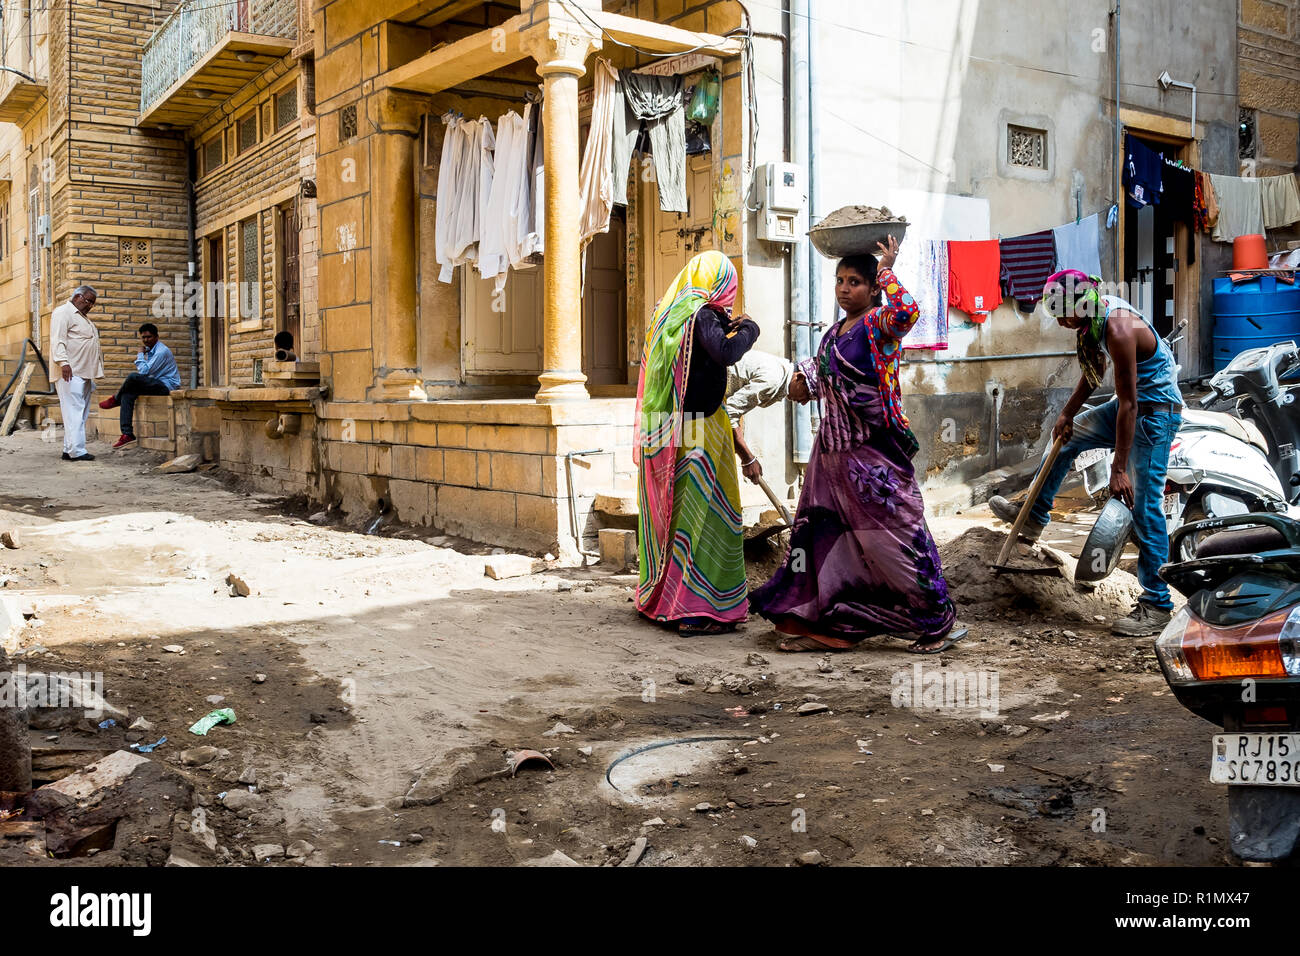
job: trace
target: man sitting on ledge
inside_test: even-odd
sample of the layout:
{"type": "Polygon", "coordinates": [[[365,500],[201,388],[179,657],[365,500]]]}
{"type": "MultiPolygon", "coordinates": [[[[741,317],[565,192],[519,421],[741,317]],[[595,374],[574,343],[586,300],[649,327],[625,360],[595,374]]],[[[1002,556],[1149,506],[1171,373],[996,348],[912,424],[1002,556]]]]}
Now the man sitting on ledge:
{"type": "Polygon", "coordinates": [[[100,408],[109,409],[120,406],[120,423],[121,435],[112,448],[116,450],[136,440],[133,428],[133,411],[136,398],[141,395],[165,395],[180,387],[180,376],[173,354],[167,346],[159,341],[157,327],[152,323],[145,323],[138,328],[143,350],[134,359],[138,372],[129,374],[116,394],[100,402],[100,408]]]}

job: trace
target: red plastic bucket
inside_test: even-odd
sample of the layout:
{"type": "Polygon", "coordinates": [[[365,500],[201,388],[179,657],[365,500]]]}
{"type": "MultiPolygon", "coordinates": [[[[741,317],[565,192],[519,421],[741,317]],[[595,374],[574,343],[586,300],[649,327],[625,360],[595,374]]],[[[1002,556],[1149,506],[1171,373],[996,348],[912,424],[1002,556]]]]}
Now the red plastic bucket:
{"type": "Polygon", "coordinates": [[[1253,270],[1268,270],[1268,260],[1265,238],[1262,234],[1236,236],[1233,242],[1233,267],[1234,271],[1253,270]]]}

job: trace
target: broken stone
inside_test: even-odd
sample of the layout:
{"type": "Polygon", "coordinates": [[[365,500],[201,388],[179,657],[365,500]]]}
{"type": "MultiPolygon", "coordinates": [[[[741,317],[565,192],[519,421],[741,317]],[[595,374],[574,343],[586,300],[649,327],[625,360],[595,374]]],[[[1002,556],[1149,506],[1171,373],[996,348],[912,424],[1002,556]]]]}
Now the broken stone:
{"type": "Polygon", "coordinates": [[[830,673],[834,671],[834,667],[831,655],[827,654],[818,660],[817,664],[817,668],[820,673],[830,673]]]}
{"type": "Polygon", "coordinates": [[[573,728],[561,722],[557,722],[551,729],[542,733],[542,737],[553,737],[566,734],[572,734],[577,732],[573,728]]]}
{"type": "Polygon", "coordinates": [[[661,817],[656,817],[646,821],[641,825],[645,827],[662,826],[666,824],[661,817]]]}
{"type": "Polygon", "coordinates": [[[798,859],[798,863],[803,866],[816,866],[823,865],[825,861],[820,851],[812,850],[799,855],[798,859]]]}
{"type": "Polygon", "coordinates": [[[215,694],[213,695],[209,695],[204,699],[209,703],[215,705],[219,704],[226,699],[223,695],[219,695],[215,694]]]}
{"type": "Polygon", "coordinates": [[[764,666],[768,664],[768,660],[758,653],[750,653],[746,659],[746,664],[750,666],[764,666]]]}
{"type": "Polygon", "coordinates": [[[1000,773],[1005,771],[1005,765],[1001,764],[997,764],[989,763],[987,765],[990,771],[996,773],[1000,773]]]}
{"type": "Polygon", "coordinates": [[[181,762],[187,766],[203,766],[215,760],[219,753],[218,748],[211,746],[201,746],[196,748],[188,749],[181,752],[181,762]]]}
{"type": "Polygon", "coordinates": [[[746,835],[742,835],[739,840],[743,847],[751,850],[757,847],[758,841],[750,836],[746,835]]]}
{"type": "Polygon", "coordinates": [[[202,456],[197,454],[190,454],[175,457],[159,465],[154,471],[163,474],[178,474],[196,471],[202,462],[202,456]]]}
{"type": "Polygon", "coordinates": [[[178,644],[163,645],[162,650],[169,653],[183,653],[184,647],[178,644]]]}
{"type": "Polygon", "coordinates": [[[621,867],[628,867],[635,866],[644,854],[647,847],[648,840],[644,837],[638,837],[622,862],[618,864],[621,867]]]}
{"type": "Polygon", "coordinates": [[[329,523],[330,516],[328,511],[319,511],[310,515],[308,519],[309,522],[315,525],[324,525],[329,523]]]}
{"type": "Polygon", "coordinates": [[[407,835],[407,842],[413,844],[418,844],[424,842],[424,837],[421,833],[413,832],[407,835]]]}
{"type": "Polygon", "coordinates": [[[143,717],[138,717],[129,725],[128,730],[145,732],[152,731],[155,725],[143,717]]]}
{"type": "Polygon", "coordinates": [[[797,709],[797,714],[805,716],[829,711],[830,707],[820,702],[811,701],[800,705],[797,709]]]}
{"type": "Polygon", "coordinates": [[[308,857],[315,849],[313,845],[304,840],[297,840],[288,845],[285,852],[288,858],[301,859],[308,857]]]}
{"type": "Polygon", "coordinates": [[[253,855],[257,862],[264,862],[269,859],[276,859],[284,857],[286,853],[285,849],[283,845],[275,844],[260,844],[253,847],[253,855]]]}
{"type": "Polygon", "coordinates": [[[326,723],[328,719],[327,715],[321,713],[313,712],[309,714],[309,720],[315,724],[322,724],[326,723]]]}
{"type": "Polygon", "coordinates": [[[45,822],[47,849],[56,857],[87,855],[93,850],[113,849],[127,865],[163,865],[167,860],[174,821],[172,813],[159,811],[191,804],[193,789],[181,776],[163,764],[121,749],[29,794],[28,814],[45,822]]]}
{"type": "Polygon", "coordinates": [[[578,752],[588,757],[592,755],[593,749],[591,746],[586,746],[578,748],[578,752]]]}
{"type": "Polygon", "coordinates": [[[574,867],[582,865],[572,859],[559,850],[555,850],[552,854],[546,857],[538,858],[527,860],[522,863],[523,866],[538,867],[574,867]]]}
{"type": "Polygon", "coordinates": [[[706,813],[711,811],[714,809],[711,804],[702,801],[693,808],[694,812],[701,813],[706,813]]]}
{"type": "Polygon", "coordinates": [[[675,681],[680,684],[689,686],[695,684],[696,682],[694,678],[687,674],[679,671],[675,676],[675,681]]]}
{"type": "Polygon", "coordinates": [[[226,583],[229,587],[231,597],[248,597],[251,592],[249,586],[239,577],[233,573],[229,573],[226,579],[226,583]]]}
{"type": "Polygon", "coordinates": [[[1013,737],[1019,737],[1029,733],[1029,728],[1023,725],[1005,725],[1001,728],[1003,733],[1013,737]]]}
{"type": "Polygon", "coordinates": [[[248,767],[240,774],[237,781],[238,783],[252,786],[256,784],[257,780],[257,775],[254,767],[248,767]]]}
{"type": "Polygon", "coordinates": [[[19,549],[21,546],[21,537],[17,529],[9,529],[0,534],[0,542],[6,549],[19,549]]]}
{"type": "Polygon", "coordinates": [[[545,563],[526,555],[518,554],[502,554],[491,555],[484,563],[484,575],[496,580],[502,580],[515,577],[530,575],[536,571],[544,569],[545,563]]]}
{"type": "Polygon", "coordinates": [[[221,800],[223,806],[239,815],[246,811],[249,813],[264,806],[267,800],[262,795],[243,790],[236,789],[227,792],[221,800]]]}
{"type": "Polygon", "coordinates": [[[253,680],[254,683],[259,684],[265,683],[267,679],[267,675],[262,673],[258,673],[254,675],[253,680]]]}

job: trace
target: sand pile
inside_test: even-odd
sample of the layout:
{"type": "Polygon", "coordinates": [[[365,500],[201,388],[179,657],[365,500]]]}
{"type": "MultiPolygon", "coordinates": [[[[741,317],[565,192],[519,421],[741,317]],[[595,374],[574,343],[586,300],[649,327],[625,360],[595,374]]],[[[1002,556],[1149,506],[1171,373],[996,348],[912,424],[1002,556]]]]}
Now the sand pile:
{"type": "Polygon", "coordinates": [[[1006,538],[1005,533],[977,526],[939,547],[944,572],[960,618],[975,620],[998,618],[1006,614],[1022,614],[1027,618],[1078,621],[1090,621],[1102,614],[1109,620],[1126,615],[1132,608],[1142,590],[1135,576],[1118,569],[1089,592],[1078,590],[1062,577],[1024,574],[995,574],[991,566],[1006,538]]]}
{"type": "Polygon", "coordinates": [[[886,207],[872,207],[857,205],[850,205],[839,208],[818,222],[814,229],[831,228],[885,222],[906,222],[906,218],[894,214],[886,207]]]}

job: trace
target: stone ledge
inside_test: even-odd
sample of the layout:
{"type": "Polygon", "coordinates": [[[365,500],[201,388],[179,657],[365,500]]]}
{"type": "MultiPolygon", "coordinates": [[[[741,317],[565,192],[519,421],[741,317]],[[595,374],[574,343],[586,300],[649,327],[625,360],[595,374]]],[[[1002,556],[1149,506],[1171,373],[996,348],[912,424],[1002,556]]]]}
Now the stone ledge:
{"type": "Polygon", "coordinates": [[[539,404],[530,399],[462,400],[440,400],[428,402],[358,403],[328,402],[322,406],[321,417],[325,419],[413,420],[425,422],[471,424],[554,426],[558,425],[611,424],[630,424],[634,412],[635,398],[609,398],[567,403],[539,404]]]}
{"type": "Polygon", "coordinates": [[[211,400],[221,403],[267,404],[292,402],[311,403],[320,397],[320,390],[316,387],[230,387],[198,388],[172,392],[171,397],[176,398],[199,400],[211,400]]]}

